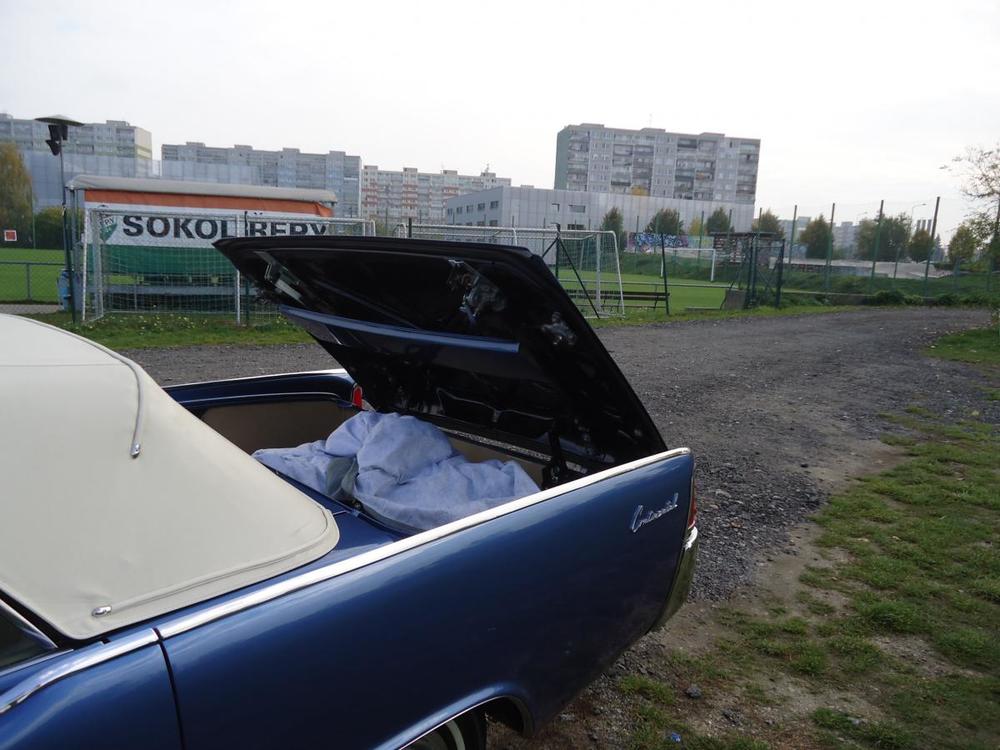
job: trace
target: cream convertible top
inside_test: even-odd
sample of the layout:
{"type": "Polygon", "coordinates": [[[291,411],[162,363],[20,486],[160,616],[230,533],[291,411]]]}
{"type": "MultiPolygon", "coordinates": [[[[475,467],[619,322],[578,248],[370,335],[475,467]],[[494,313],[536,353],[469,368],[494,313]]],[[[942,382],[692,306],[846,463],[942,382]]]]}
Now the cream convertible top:
{"type": "Polygon", "coordinates": [[[338,542],[338,531],[330,512],[277,477],[179,406],[134,363],[82,338],[34,321],[0,314],[0,590],[72,638],[83,639],[177,609],[274,576],[322,556],[338,542]]]}

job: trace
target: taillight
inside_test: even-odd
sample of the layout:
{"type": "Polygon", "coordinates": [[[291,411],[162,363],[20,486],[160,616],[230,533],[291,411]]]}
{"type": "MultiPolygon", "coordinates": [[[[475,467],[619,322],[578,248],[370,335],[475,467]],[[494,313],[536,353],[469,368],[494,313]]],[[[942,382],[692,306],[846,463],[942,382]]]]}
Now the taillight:
{"type": "Polygon", "coordinates": [[[687,522],[687,529],[689,530],[695,526],[697,519],[697,506],[694,482],[692,481],[690,496],[689,512],[687,522]]]}

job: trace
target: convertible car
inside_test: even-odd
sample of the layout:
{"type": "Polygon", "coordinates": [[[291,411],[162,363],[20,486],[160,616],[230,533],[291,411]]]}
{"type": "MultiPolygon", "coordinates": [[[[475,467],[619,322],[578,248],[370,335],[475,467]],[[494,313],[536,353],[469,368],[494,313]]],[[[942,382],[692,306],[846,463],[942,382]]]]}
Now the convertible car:
{"type": "Polygon", "coordinates": [[[135,363],[86,339],[26,318],[0,318],[0,748],[341,748],[485,748],[487,717],[530,737],[640,636],[666,622],[687,596],[697,547],[691,453],[685,448],[668,449],[641,403],[595,334],[541,260],[524,249],[491,245],[341,237],[225,239],[216,245],[288,318],[308,331],[342,368],[159,388],[135,363]]]}

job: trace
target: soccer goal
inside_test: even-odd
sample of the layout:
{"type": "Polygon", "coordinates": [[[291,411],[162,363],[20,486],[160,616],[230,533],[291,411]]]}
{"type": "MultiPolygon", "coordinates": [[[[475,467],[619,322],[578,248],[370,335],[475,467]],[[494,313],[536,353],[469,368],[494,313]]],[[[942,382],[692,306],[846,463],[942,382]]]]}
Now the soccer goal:
{"type": "Polygon", "coordinates": [[[523,247],[541,257],[586,317],[599,317],[624,314],[625,308],[617,238],[614,232],[590,230],[561,230],[554,228],[535,228],[424,224],[399,224],[395,230],[396,236],[457,242],[478,242],[523,247]]]}

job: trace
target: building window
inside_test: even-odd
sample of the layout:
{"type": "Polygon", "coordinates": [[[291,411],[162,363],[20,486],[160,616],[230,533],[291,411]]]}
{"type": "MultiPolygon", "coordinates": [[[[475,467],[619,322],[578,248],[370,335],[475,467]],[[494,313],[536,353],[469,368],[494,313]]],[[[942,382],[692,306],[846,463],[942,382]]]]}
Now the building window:
{"type": "Polygon", "coordinates": [[[493,219],[489,221],[489,226],[494,227],[498,226],[498,221],[499,220],[493,219]]]}
{"type": "Polygon", "coordinates": [[[466,206],[466,212],[468,213],[472,213],[474,209],[472,204],[470,204],[466,206]]]}
{"type": "Polygon", "coordinates": [[[552,210],[557,212],[560,211],[560,204],[555,202],[551,204],[551,206],[552,210]]]}
{"type": "Polygon", "coordinates": [[[489,206],[491,210],[494,209],[498,209],[499,207],[499,201],[497,200],[492,200],[494,201],[490,201],[490,205],[489,206]]]}
{"type": "Polygon", "coordinates": [[[455,210],[455,213],[460,214],[464,213],[463,212],[463,208],[462,206],[458,206],[455,210]]]}
{"type": "Polygon", "coordinates": [[[569,204],[569,208],[570,212],[577,213],[586,213],[586,205],[579,205],[569,204]]]}
{"type": "Polygon", "coordinates": [[[482,202],[477,204],[477,210],[481,212],[485,210],[485,204],[486,203],[482,202]]]}

